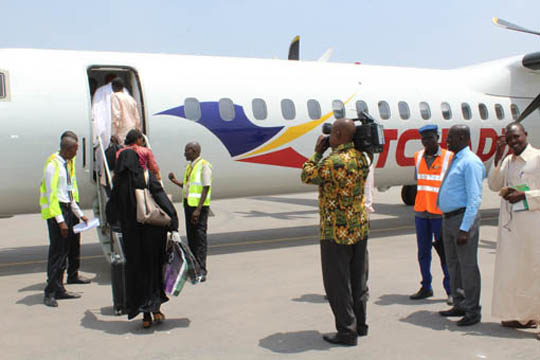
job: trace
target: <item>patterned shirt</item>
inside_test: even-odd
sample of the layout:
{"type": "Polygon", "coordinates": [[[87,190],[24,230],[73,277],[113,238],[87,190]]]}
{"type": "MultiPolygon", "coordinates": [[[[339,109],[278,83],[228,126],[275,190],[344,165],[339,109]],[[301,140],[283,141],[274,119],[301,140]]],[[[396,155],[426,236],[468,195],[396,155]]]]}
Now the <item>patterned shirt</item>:
{"type": "Polygon", "coordinates": [[[368,237],[368,223],[364,203],[364,184],[369,171],[369,161],[366,155],[356,150],[353,142],[340,145],[334,149],[330,155],[321,161],[322,155],[317,153],[304,163],[301,178],[303,183],[319,185],[320,235],[320,240],[329,240],[344,245],[352,245],[368,237]]]}

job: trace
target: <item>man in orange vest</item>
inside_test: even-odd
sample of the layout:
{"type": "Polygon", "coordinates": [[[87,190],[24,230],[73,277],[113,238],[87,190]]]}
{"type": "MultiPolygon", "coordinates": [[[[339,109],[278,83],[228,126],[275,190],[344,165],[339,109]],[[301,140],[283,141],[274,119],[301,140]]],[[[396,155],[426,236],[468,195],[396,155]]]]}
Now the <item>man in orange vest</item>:
{"type": "Polygon", "coordinates": [[[417,181],[417,191],[414,208],[418,250],[418,258],[422,279],[420,290],[409,297],[413,300],[423,299],[433,296],[431,269],[432,245],[439,255],[444,276],[443,284],[448,297],[447,303],[452,304],[449,274],[446,263],[443,244],[441,236],[442,218],[442,213],[437,204],[437,196],[444,177],[450,165],[453,153],[448,150],[440,148],[438,142],[439,138],[437,125],[425,125],[419,129],[422,143],[425,149],[414,153],[415,163],[415,173],[417,181]]]}

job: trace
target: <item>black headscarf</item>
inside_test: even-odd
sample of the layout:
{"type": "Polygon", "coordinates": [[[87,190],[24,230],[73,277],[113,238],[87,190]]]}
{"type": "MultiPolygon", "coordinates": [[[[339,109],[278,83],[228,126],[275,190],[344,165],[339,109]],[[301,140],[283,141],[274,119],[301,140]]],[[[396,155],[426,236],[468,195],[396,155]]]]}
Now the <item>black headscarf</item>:
{"type": "Polygon", "coordinates": [[[107,219],[110,224],[116,224],[119,222],[124,224],[134,222],[136,218],[136,206],[135,189],[145,188],[144,175],[143,170],[139,162],[138,154],[133,150],[127,149],[120,153],[115,165],[115,172],[113,182],[113,187],[107,209],[107,219]]]}

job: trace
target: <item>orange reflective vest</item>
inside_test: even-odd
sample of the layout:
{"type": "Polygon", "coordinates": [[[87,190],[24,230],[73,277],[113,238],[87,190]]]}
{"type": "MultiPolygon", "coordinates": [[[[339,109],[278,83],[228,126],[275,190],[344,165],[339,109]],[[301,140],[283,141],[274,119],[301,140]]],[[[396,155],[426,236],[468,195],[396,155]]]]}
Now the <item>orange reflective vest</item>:
{"type": "Polygon", "coordinates": [[[426,211],[433,214],[443,214],[437,205],[437,199],[439,190],[452,158],[453,154],[452,152],[445,149],[441,149],[441,154],[435,159],[430,168],[428,168],[424,155],[424,150],[419,151],[414,154],[416,167],[417,185],[417,192],[415,202],[414,210],[420,212],[426,211]]]}

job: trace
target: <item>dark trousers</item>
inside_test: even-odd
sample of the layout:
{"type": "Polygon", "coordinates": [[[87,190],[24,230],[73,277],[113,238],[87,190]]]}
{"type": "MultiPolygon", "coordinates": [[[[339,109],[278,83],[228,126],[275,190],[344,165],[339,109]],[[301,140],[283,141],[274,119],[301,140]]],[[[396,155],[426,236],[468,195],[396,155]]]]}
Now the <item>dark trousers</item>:
{"type": "Polygon", "coordinates": [[[81,237],[79,232],[78,234],[74,234],[73,239],[69,244],[69,249],[67,259],[68,266],[67,267],[67,274],[68,278],[72,279],[76,279],[78,277],[78,273],[80,266],[80,239],[81,237]]]}
{"type": "Polygon", "coordinates": [[[195,211],[196,207],[192,207],[187,204],[187,200],[184,200],[184,208],[187,238],[190,249],[200,264],[203,274],[207,274],[206,262],[207,254],[207,226],[209,210],[209,206],[202,206],[201,212],[198,223],[194,225],[191,220],[193,212],[195,211]]]}
{"type": "Polygon", "coordinates": [[[463,245],[457,245],[457,237],[459,233],[459,228],[463,218],[463,214],[453,216],[443,219],[443,238],[448,266],[451,279],[451,291],[457,308],[461,309],[471,316],[475,316],[481,312],[480,300],[481,282],[480,272],[477,259],[479,236],[479,215],[474,221],[469,231],[469,235],[467,243],[463,245]],[[464,290],[465,296],[456,290],[459,288],[464,290]]]}
{"type": "Polygon", "coordinates": [[[341,245],[329,240],[322,240],[320,244],[323,281],[325,289],[335,320],[336,330],[343,335],[353,337],[367,329],[366,318],[366,306],[368,294],[367,279],[367,238],[353,245],[341,245]]]}
{"type": "Polygon", "coordinates": [[[61,208],[64,220],[68,228],[68,236],[64,238],[61,235],[59,226],[54,217],[47,220],[47,224],[48,228],[50,245],[49,247],[47,269],[47,284],[44,291],[46,296],[54,296],[59,293],[65,292],[65,289],[63,285],[63,275],[66,268],[66,260],[70,249],[70,245],[74,240],[73,226],[78,220],[76,216],[73,213],[69,204],[61,204],[61,208]]]}
{"type": "Polygon", "coordinates": [[[440,259],[441,267],[444,275],[443,284],[448,296],[451,292],[450,287],[450,278],[444,252],[444,246],[441,236],[442,222],[442,218],[427,218],[415,217],[415,222],[417,239],[418,257],[422,279],[421,285],[424,289],[431,290],[432,288],[431,261],[432,263],[432,247],[434,247],[440,259]],[[436,242],[432,242],[434,238],[436,242]]]}

